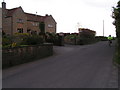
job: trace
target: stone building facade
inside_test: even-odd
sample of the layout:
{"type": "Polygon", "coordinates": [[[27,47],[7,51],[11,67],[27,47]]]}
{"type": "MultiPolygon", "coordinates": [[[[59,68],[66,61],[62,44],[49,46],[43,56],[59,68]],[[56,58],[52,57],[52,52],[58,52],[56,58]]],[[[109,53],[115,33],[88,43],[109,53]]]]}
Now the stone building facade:
{"type": "Polygon", "coordinates": [[[45,30],[44,30],[45,32],[56,33],[56,26],[57,24],[55,20],[52,16],[53,15],[48,15],[42,16],[34,14],[26,13],[24,11],[22,8],[23,7],[19,7],[11,9],[6,9],[6,3],[4,2],[2,2],[2,14],[3,16],[2,21],[2,25],[3,29],[2,27],[3,32],[5,32],[7,34],[12,35],[16,33],[34,33],[39,34],[41,32],[40,27],[40,25],[39,25],[41,22],[44,23],[45,27],[44,25],[45,30]]]}

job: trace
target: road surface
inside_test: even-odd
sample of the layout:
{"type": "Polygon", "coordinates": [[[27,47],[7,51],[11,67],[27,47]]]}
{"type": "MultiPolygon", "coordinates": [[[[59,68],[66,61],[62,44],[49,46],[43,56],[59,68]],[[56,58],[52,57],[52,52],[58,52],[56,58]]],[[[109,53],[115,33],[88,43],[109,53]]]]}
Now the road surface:
{"type": "Polygon", "coordinates": [[[117,70],[115,66],[113,66],[113,62],[112,61],[115,49],[115,45],[112,45],[112,47],[109,47],[107,42],[103,41],[105,42],[99,42],[95,44],[91,45],[80,46],[76,45],[66,45],[61,47],[57,46],[54,46],[54,55],[44,59],[24,64],[7,69],[3,70],[3,88],[116,88],[118,87],[117,83],[117,70]]]}

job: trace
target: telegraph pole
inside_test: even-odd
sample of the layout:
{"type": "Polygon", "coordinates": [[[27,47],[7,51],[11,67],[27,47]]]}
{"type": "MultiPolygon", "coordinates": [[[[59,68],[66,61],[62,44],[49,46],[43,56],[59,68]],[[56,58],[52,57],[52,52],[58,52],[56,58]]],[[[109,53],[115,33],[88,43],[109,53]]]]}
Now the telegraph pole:
{"type": "Polygon", "coordinates": [[[103,37],[104,35],[104,19],[103,21],[103,37]]]}

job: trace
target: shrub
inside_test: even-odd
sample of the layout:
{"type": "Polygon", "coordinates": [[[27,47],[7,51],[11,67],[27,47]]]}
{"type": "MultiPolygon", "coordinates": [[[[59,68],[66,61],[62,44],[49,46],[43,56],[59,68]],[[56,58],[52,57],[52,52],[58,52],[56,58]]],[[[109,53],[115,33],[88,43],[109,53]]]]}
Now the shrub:
{"type": "Polygon", "coordinates": [[[13,36],[13,42],[17,44],[17,45],[21,45],[22,44],[24,39],[28,38],[30,35],[29,33],[15,33],[13,36]]]}
{"type": "Polygon", "coordinates": [[[12,37],[8,36],[4,36],[3,38],[2,36],[2,46],[10,46],[10,45],[12,42],[12,37]]]}
{"type": "Polygon", "coordinates": [[[101,36],[96,36],[95,38],[99,41],[107,41],[108,40],[107,37],[101,36]]]}
{"type": "Polygon", "coordinates": [[[80,33],[78,44],[82,45],[94,43],[95,41],[95,34],[91,33],[87,33],[83,32],[84,33],[80,33]]]}
{"type": "Polygon", "coordinates": [[[58,35],[60,34],[51,33],[47,32],[46,35],[46,39],[45,37],[46,42],[50,43],[54,43],[52,44],[59,46],[63,45],[63,37],[61,36],[58,35]]]}
{"type": "Polygon", "coordinates": [[[22,43],[20,44],[25,45],[33,45],[42,44],[43,42],[43,38],[41,36],[37,35],[33,35],[23,38],[22,43]]]}
{"type": "Polygon", "coordinates": [[[65,39],[74,39],[78,36],[76,35],[69,35],[65,36],[65,39]]]}
{"type": "Polygon", "coordinates": [[[39,35],[31,35],[27,33],[16,33],[12,36],[8,36],[4,35],[2,39],[2,44],[3,48],[13,47],[27,45],[31,45],[42,44],[43,42],[43,38],[39,35]]]}
{"type": "Polygon", "coordinates": [[[116,59],[120,65],[119,61],[120,63],[120,0],[119,0],[116,7],[113,7],[113,11],[112,16],[115,20],[113,24],[115,25],[116,29],[117,43],[117,48],[116,53],[117,53],[116,57],[118,57],[116,59]]]}
{"type": "Polygon", "coordinates": [[[66,38],[64,39],[66,43],[71,44],[77,44],[77,42],[79,38],[79,36],[75,34],[71,34],[64,37],[66,38]]]}

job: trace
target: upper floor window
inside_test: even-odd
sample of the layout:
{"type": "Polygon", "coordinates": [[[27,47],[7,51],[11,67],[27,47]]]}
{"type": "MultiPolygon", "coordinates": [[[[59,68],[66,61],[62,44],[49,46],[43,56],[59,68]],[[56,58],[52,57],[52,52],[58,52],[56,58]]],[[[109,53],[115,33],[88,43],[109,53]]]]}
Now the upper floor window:
{"type": "Polygon", "coordinates": [[[17,22],[19,23],[23,23],[25,21],[22,19],[18,19],[17,22]]]}
{"type": "Polygon", "coordinates": [[[32,22],[33,26],[38,26],[38,23],[36,22],[32,22]]]}
{"type": "Polygon", "coordinates": [[[54,26],[50,24],[49,25],[48,23],[48,27],[51,28],[54,26]]]}

